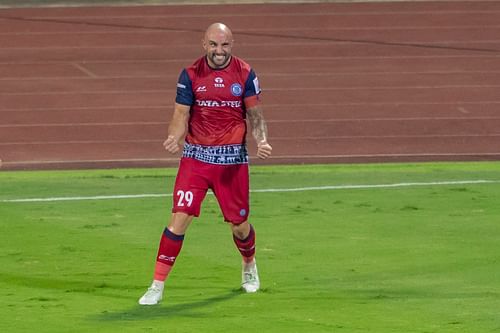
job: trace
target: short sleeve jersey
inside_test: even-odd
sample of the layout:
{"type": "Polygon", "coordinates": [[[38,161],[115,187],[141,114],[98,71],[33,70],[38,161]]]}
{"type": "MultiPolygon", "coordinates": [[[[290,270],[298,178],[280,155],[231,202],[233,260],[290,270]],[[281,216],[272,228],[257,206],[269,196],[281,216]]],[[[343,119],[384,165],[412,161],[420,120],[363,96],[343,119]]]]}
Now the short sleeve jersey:
{"type": "Polygon", "coordinates": [[[258,79],[255,73],[247,63],[232,55],[229,65],[222,69],[214,69],[209,66],[206,58],[204,55],[192,65],[181,72],[177,85],[176,103],[191,106],[188,133],[186,137],[186,142],[193,145],[212,146],[235,145],[244,145],[246,133],[246,109],[258,103],[258,96],[260,92],[258,79]]]}

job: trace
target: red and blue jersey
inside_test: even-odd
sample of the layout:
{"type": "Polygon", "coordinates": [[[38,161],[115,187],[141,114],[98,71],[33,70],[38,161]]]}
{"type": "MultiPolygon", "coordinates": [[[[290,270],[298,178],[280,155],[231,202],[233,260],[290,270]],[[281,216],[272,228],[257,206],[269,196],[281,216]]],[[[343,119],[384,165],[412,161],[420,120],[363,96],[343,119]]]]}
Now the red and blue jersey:
{"type": "Polygon", "coordinates": [[[204,55],[192,65],[181,72],[177,85],[176,103],[191,106],[188,131],[184,148],[183,156],[214,164],[239,164],[249,162],[245,144],[245,139],[247,130],[246,119],[246,109],[256,105],[260,91],[258,79],[255,73],[247,63],[232,55],[229,65],[222,69],[214,69],[209,66],[204,55]]]}

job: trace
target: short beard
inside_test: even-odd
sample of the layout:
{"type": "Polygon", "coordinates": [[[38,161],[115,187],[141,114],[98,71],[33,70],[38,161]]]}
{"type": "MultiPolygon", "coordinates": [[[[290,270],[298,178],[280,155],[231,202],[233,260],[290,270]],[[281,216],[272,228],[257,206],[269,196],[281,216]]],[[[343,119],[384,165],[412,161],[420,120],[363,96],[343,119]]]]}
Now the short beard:
{"type": "Polygon", "coordinates": [[[211,57],[212,63],[219,68],[227,66],[228,63],[230,58],[230,55],[224,55],[224,59],[222,63],[220,65],[216,60],[217,55],[215,54],[214,53],[211,57]]]}

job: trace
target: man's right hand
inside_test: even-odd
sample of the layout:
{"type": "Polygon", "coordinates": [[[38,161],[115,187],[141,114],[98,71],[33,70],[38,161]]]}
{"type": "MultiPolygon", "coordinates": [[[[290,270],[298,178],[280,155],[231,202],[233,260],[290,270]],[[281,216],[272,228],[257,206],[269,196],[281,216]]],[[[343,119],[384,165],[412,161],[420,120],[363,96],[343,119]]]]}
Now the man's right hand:
{"type": "Polygon", "coordinates": [[[163,144],[164,148],[169,152],[173,154],[177,153],[180,149],[179,143],[177,139],[172,135],[169,135],[163,144]]]}

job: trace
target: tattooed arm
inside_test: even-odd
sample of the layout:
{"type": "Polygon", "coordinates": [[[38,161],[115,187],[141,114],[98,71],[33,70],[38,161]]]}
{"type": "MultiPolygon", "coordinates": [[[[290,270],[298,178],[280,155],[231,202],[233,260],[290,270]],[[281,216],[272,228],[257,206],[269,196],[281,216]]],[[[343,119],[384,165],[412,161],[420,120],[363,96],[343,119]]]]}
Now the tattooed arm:
{"type": "Polygon", "coordinates": [[[263,116],[263,112],[260,106],[257,105],[247,109],[247,113],[249,121],[252,131],[252,133],[257,143],[257,156],[262,159],[266,159],[271,155],[272,149],[271,145],[267,141],[267,126],[265,120],[263,116]]]}

